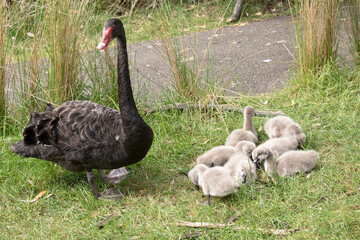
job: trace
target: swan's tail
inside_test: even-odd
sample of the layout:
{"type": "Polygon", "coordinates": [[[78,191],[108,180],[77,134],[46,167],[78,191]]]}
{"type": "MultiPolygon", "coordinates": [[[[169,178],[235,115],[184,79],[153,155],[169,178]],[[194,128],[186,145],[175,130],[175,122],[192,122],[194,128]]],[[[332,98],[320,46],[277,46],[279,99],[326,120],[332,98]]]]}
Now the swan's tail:
{"type": "Polygon", "coordinates": [[[40,158],[40,154],[41,155],[38,147],[37,146],[39,145],[28,145],[23,142],[25,141],[17,141],[19,142],[15,142],[10,148],[11,152],[14,153],[15,153],[24,157],[29,157],[40,158]]]}

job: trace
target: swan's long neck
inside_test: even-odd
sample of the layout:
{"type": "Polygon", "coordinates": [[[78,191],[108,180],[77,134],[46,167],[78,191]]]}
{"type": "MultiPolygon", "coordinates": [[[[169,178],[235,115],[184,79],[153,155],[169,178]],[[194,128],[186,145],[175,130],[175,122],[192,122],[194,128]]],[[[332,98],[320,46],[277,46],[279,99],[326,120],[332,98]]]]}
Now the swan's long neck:
{"type": "Polygon", "coordinates": [[[124,29],[122,27],[122,33],[117,39],[117,60],[118,82],[118,95],[119,107],[121,111],[123,124],[126,126],[129,126],[133,120],[142,119],[137,109],[133,96],[130,79],[128,60],[126,41],[124,29]]]}

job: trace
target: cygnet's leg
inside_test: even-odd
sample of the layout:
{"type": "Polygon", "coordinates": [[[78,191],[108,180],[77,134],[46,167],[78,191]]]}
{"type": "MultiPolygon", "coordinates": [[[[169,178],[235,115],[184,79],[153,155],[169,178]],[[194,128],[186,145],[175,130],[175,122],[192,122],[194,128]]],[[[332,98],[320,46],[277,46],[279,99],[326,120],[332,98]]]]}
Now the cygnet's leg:
{"type": "Polygon", "coordinates": [[[210,199],[210,195],[207,195],[207,201],[206,201],[202,203],[199,204],[203,205],[206,205],[211,206],[210,199]]]}
{"type": "Polygon", "coordinates": [[[111,170],[107,175],[103,169],[98,169],[99,175],[102,180],[113,184],[119,183],[121,181],[125,179],[130,172],[124,167],[120,168],[111,170]]]}

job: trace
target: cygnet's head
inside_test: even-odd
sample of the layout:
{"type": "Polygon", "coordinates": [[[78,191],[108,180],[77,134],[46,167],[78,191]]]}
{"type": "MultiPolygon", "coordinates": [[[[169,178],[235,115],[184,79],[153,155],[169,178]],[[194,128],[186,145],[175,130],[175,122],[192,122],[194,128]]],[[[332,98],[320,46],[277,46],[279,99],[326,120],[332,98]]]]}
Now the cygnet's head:
{"type": "Polygon", "coordinates": [[[264,160],[268,158],[271,153],[269,149],[265,147],[262,146],[257,148],[252,152],[252,156],[254,163],[260,163],[264,160]]]}
{"type": "Polygon", "coordinates": [[[188,176],[190,180],[194,183],[196,189],[199,189],[200,182],[199,181],[200,176],[208,167],[206,165],[202,164],[199,164],[194,167],[194,168],[189,171],[188,176]]]}
{"type": "Polygon", "coordinates": [[[244,110],[244,117],[245,115],[248,116],[254,116],[255,114],[254,108],[251,106],[246,106],[244,110]]]}
{"type": "Polygon", "coordinates": [[[251,155],[253,151],[256,147],[256,146],[253,142],[247,141],[241,141],[237,143],[235,147],[235,152],[241,152],[245,154],[246,156],[251,157],[251,155]]]}

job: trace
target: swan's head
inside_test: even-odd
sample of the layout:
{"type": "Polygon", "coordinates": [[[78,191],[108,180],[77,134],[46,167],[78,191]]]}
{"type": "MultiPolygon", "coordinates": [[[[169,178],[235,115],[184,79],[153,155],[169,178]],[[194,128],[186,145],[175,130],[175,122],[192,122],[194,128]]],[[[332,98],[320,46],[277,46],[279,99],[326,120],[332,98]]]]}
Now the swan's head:
{"type": "Polygon", "coordinates": [[[115,18],[110,18],[112,19],[109,19],[105,22],[103,30],[102,38],[100,42],[97,47],[100,51],[102,51],[106,50],[106,49],[113,39],[117,37],[121,34],[121,31],[124,31],[123,25],[121,21],[119,19],[115,18]]]}

